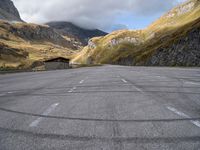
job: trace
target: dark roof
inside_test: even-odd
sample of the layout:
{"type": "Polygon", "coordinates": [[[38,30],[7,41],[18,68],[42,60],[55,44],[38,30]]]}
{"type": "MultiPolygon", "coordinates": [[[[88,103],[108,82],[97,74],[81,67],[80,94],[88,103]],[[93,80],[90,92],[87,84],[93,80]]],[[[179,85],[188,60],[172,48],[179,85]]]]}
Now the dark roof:
{"type": "Polygon", "coordinates": [[[59,57],[54,57],[56,58],[51,58],[44,61],[45,62],[56,62],[54,61],[63,62],[69,62],[71,60],[69,58],[59,57]]]}

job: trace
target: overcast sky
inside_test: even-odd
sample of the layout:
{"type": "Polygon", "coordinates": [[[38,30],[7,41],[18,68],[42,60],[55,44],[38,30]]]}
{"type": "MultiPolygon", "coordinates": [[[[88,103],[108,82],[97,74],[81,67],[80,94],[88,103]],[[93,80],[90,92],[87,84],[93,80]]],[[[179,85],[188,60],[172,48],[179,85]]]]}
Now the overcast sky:
{"type": "Polygon", "coordinates": [[[176,5],[183,0],[13,0],[15,4],[18,9],[23,20],[27,22],[39,23],[43,23],[51,21],[69,21],[74,23],[82,27],[87,28],[91,28],[89,29],[96,28],[101,29],[107,31],[115,30],[123,28],[136,29],[144,28],[167,11],[176,5]]]}

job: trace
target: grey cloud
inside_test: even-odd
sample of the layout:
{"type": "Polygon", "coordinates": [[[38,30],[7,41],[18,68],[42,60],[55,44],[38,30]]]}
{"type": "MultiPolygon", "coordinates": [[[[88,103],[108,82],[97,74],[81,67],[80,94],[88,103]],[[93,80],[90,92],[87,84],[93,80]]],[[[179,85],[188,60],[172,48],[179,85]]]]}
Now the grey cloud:
{"type": "Polygon", "coordinates": [[[88,28],[96,28],[105,29],[109,28],[114,25],[116,20],[119,15],[127,14],[128,13],[136,15],[144,16],[148,16],[153,15],[164,12],[173,7],[179,0],[171,1],[173,0],[13,0],[20,12],[21,16],[25,21],[29,22],[42,23],[50,21],[70,21],[83,27],[88,28]]]}

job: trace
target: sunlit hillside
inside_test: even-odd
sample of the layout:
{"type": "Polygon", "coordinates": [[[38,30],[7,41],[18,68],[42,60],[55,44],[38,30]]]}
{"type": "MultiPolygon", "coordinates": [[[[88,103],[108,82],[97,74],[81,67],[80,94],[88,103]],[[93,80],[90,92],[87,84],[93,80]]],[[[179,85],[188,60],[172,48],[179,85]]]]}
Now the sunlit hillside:
{"type": "Polygon", "coordinates": [[[0,45],[1,49],[0,62],[0,66],[4,68],[12,67],[15,68],[26,68],[31,66],[33,62],[37,61],[41,61],[48,58],[53,57],[59,56],[66,57],[70,57],[74,53],[73,49],[77,48],[76,47],[68,41],[63,37],[48,27],[39,25],[23,23],[11,23],[3,21],[1,21],[0,24],[0,45]]]}
{"type": "MultiPolygon", "coordinates": [[[[144,30],[132,31],[130,30],[116,31],[106,36],[99,38],[95,38],[91,39],[88,46],[83,49],[73,60],[73,62],[84,63],[110,63],[114,64],[137,65],[146,65],[149,60],[158,51],[162,48],[169,49],[183,38],[187,38],[188,35],[194,30],[198,32],[200,27],[200,4],[199,0],[190,0],[173,9],[160,18],[144,30]]],[[[177,60],[173,60],[174,62],[166,65],[185,65],[186,62],[182,63],[176,63],[177,60]]],[[[165,63],[162,64],[165,65],[165,63]]]]}

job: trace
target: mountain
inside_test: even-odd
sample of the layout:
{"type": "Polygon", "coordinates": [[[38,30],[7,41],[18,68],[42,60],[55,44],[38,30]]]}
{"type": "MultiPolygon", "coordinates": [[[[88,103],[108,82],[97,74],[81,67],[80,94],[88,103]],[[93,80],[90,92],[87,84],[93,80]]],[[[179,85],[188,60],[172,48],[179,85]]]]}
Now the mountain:
{"type": "Polygon", "coordinates": [[[22,22],[22,19],[21,19],[18,11],[11,0],[0,0],[0,18],[1,20],[16,21],[22,22]]]}
{"type": "Polygon", "coordinates": [[[37,64],[35,62],[41,61],[48,58],[59,56],[66,57],[71,57],[79,47],[74,43],[66,36],[64,36],[57,32],[52,28],[45,25],[41,25],[26,23],[21,20],[18,11],[11,0],[0,0],[0,57],[0,69],[9,68],[25,68],[34,67],[33,64],[37,64]]]}
{"type": "Polygon", "coordinates": [[[76,52],[73,50],[77,48],[58,33],[53,30],[53,29],[43,25],[29,24],[25,23],[0,21],[0,67],[7,68],[25,68],[29,67],[36,61],[41,61],[48,58],[59,56],[65,57],[69,57],[76,52]]]}
{"type": "Polygon", "coordinates": [[[81,52],[77,54],[73,60],[73,62],[82,63],[108,63],[112,64],[133,65],[142,65],[177,66],[200,66],[200,2],[199,0],[189,0],[185,2],[174,8],[153,23],[145,29],[141,30],[124,30],[116,31],[103,37],[95,38],[91,39],[88,45],[81,52]]]}
{"type": "Polygon", "coordinates": [[[63,35],[68,37],[72,39],[77,43],[79,43],[80,46],[85,46],[87,45],[90,38],[96,37],[103,36],[107,35],[107,33],[97,29],[91,30],[82,28],[69,22],[50,22],[45,24],[48,25],[48,26],[53,28],[58,32],[63,35]]]}

